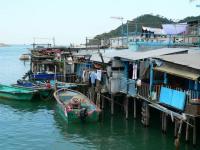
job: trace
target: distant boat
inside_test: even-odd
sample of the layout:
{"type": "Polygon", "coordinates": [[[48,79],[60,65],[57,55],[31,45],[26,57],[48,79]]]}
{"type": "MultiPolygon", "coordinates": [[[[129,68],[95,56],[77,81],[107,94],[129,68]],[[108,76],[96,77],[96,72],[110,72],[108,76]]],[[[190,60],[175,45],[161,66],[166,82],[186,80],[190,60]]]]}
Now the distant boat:
{"type": "Polygon", "coordinates": [[[19,80],[18,79],[17,84],[12,84],[12,86],[25,88],[28,89],[37,90],[37,92],[40,98],[43,99],[50,99],[53,95],[53,89],[49,83],[49,85],[41,82],[33,82],[25,80],[19,80]]]}
{"type": "Polygon", "coordinates": [[[55,92],[54,91],[54,96],[57,102],[59,111],[60,113],[64,118],[64,119],[70,123],[81,122],[95,122],[99,120],[100,109],[96,107],[96,106],[91,100],[81,93],[80,92],[68,89],[61,89],[55,92]]]}
{"type": "Polygon", "coordinates": [[[30,101],[34,95],[36,91],[34,90],[22,88],[10,86],[0,84],[0,97],[8,99],[19,100],[21,100],[30,101]]]}
{"type": "Polygon", "coordinates": [[[30,60],[30,55],[28,54],[22,54],[19,59],[25,61],[30,60]]]}

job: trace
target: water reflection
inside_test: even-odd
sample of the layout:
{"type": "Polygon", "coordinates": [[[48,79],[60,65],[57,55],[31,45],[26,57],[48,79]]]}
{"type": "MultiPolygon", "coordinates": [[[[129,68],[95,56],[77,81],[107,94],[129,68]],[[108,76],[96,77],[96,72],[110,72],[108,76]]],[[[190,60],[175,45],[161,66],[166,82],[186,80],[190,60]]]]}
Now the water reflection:
{"type": "Polygon", "coordinates": [[[15,100],[7,99],[0,98],[0,106],[5,107],[5,106],[10,107],[16,111],[27,112],[35,112],[39,110],[40,109],[42,109],[51,110],[53,105],[54,105],[54,102],[52,101],[37,101],[39,100],[35,101],[19,101],[15,100]]]}
{"type": "Polygon", "coordinates": [[[103,116],[104,119],[97,123],[76,124],[67,124],[65,120],[60,116],[59,112],[54,114],[55,123],[60,132],[64,137],[67,140],[73,143],[79,144],[80,146],[94,149],[119,149],[123,148],[120,146],[125,146],[129,149],[134,147],[134,143],[129,141],[131,140],[128,138],[132,138],[133,134],[131,134],[132,126],[133,128],[132,123],[120,117],[103,116]]]}

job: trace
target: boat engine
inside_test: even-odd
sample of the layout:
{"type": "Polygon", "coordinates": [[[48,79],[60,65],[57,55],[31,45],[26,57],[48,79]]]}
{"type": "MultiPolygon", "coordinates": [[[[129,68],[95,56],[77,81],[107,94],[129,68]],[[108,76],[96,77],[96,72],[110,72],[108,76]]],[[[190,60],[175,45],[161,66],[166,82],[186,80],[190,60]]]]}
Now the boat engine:
{"type": "Polygon", "coordinates": [[[87,108],[82,108],[80,111],[80,118],[83,123],[85,121],[88,114],[87,112],[87,108]]]}

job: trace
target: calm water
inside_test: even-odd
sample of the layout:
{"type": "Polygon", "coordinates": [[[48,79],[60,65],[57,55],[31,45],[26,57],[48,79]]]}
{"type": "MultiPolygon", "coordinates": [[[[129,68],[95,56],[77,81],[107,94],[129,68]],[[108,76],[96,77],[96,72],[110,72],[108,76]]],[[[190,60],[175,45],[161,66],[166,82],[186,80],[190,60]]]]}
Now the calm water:
{"type": "MultiPolygon", "coordinates": [[[[122,115],[117,114],[112,118],[107,111],[102,117],[102,121],[95,124],[75,124],[67,125],[57,112],[55,102],[51,101],[51,102],[38,101],[32,102],[22,102],[0,99],[0,150],[64,150],[68,149],[73,150],[99,149],[103,150],[110,149],[121,150],[119,149],[127,150],[131,149],[136,150],[173,150],[174,148],[173,130],[170,128],[168,135],[163,135],[160,130],[161,126],[157,116],[151,118],[150,128],[143,128],[138,117],[136,120],[130,119],[127,122],[122,115]]],[[[20,55],[23,53],[27,53],[26,47],[20,46],[14,46],[12,47],[0,48],[0,82],[7,84],[13,83],[23,75],[29,68],[29,63],[24,63],[19,60],[20,55]]],[[[192,150],[193,147],[182,142],[181,149],[186,150],[192,150]]],[[[196,147],[198,150],[199,146],[196,147]]]]}

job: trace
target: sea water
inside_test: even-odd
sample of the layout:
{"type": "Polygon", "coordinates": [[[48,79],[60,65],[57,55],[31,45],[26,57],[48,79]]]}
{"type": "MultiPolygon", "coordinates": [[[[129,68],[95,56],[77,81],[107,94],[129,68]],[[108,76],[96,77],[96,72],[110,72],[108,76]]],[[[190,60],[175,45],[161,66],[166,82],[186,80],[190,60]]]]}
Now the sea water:
{"type": "MultiPolygon", "coordinates": [[[[116,111],[112,118],[110,114],[110,106],[102,113],[101,119],[102,120],[96,123],[84,124],[67,124],[57,111],[56,102],[54,101],[40,101],[26,102],[10,100],[0,99],[0,150],[94,150],[108,150],[106,149],[120,150],[171,150],[175,149],[174,144],[173,129],[172,125],[168,124],[168,131],[166,135],[162,134],[161,129],[161,125],[159,113],[154,113],[158,115],[151,116],[150,121],[150,127],[146,128],[143,127],[140,120],[140,109],[138,109],[138,114],[137,119],[133,119],[133,115],[130,113],[128,121],[126,120],[122,111],[116,111]]],[[[22,53],[30,53],[27,49],[31,46],[11,46],[9,47],[0,47],[0,83],[6,84],[10,84],[14,83],[24,75],[30,69],[30,63],[18,60],[22,53]]],[[[181,150],[187,150],[200,149],[198,144],[195,149],[191,144],[187,145],[182,137],[181,142],[181,150]]]]}

